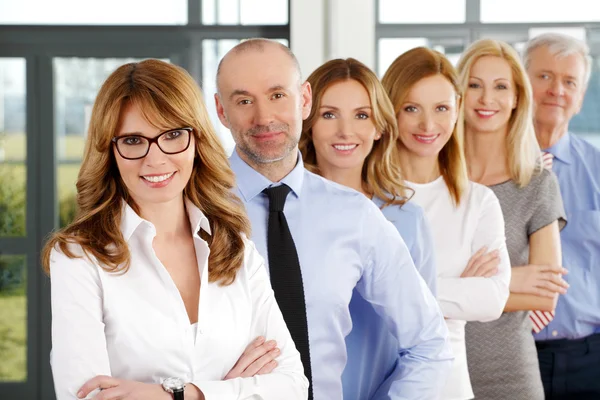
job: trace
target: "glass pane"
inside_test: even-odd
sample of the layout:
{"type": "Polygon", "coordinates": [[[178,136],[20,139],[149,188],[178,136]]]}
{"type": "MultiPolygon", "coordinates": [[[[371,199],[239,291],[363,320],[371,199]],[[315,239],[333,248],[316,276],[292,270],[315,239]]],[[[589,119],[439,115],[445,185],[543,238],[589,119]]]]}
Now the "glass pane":
{"type": "Polygon", "coordinates": [[[398,56],[411,49],[416,47],[427,46],[427,38],[388,38],[379,40],[379,48],[378,73],[381,78],[387,69],[398,56]]]}
{"type": "Polygon", "coordinates": [[[133,59],[62,58],[55,58],[53,62],[55,91],[55,131],[58,172],[57,173],[57,190],[59,202],[59,214],[60,226],[64,226],[73,220],[76,209],[75,197],[76,191],[75,185],[83,154],[86,135],[92,108],[97,92],[104,81],[119,65],[140,60],[133,59]]]}
{"type": "Polygon", "coordinates": [[[530,39],[545,33],[555,33],[567,35],[586,42],[586,29],[583,27],[543,27],[539,28],[529,28],[529,37],[530,39]]]}
{"type": "MultiPolygon", "coordinates": [[[[202,87],[207,108],[213,124],[218,134],[227,153],[230,154],[235,145],[230,132],[219,120],[216,110],[214,95],[217,91],[216,84],[216,75],[218,64],[225,54],[241,41],[239,40],[222,39],[224,40],[204,40],[202,45],[203,63],[203,69],[202,74],[203,78],[202,87]]],[[[289,46],[287,39],[276,39],[282,44],[289,46]]]]}
{"type": "Polygon", "coordinates": [[[27,377],[27,309],[26,286],[26,257],[18,255],[0,255],[0,375],[0,382],[6,382],[25,381],[27,377]]]}
{"type": "Polygon", "coordinates": [[[381,78],[393,61],[399,56],[412,48],[426,46],[445,54],[452,63],[456,66],[461,53],[464,49],[464,45],[462,39],[458,38],[437,39],[425,38],[384,38],[379,40],[378,74],[381,78]]]}
{"type": "Polygon", "coordinates": [[[289,0],[202,0],[202,23],[208,25],[286,25],[289,21],[289,0]]]}
{"type": "Polygon", "coordinates": [[[500,40],[507,42],[521,54],[522,54],[528,39],[530,39],[545,33],[559,33],[571,36],[581,40],[586,40],[587,34],[586,28],[582,27],[559,27],[545,26],[547,27],[529,28],[526,34],[519,33],[510,30],[506,31],[487,31],[482,33],[481,38],[486,38],[500,40]]]}
{"type": "Polygon", "coordinates": [[[2,0],[0,4],[0,24],[56,24],[79,25],[182,25],[187,23],[187,0],[129,0],[125,1],[119,0],[88,1],[74,0],[14,0],[10,1],[2,0]]]}
{"type": "Polygon", "coordinates": [[[466,19],[466,0],[447,0],[443,1],[437,0],[403,1],[395,0],[379,0],[379,23],[415,24],[420,23],[464,23],[466,19]]]}
{"type": "Polygon", "coordinates": [[[592,72],[581,111],[580,113],[573,118],[569,125],[569,131],[581,136],[588,141],[600,149],[600,115],[597,110],[600,106],[600,56],[593,57],[592,72]]]}
{"type": "Polygon", "coordinates": [[[591,7],[589,0],[569,0],[568,4],[563,0],[505,0],[501,1],[495,0],[481,0],[481,21],[485,23],[509,23],[544,22],[561,22],[600,21],[600,7],[591,7]]]}
{"type": "Polygon", "coordinates": [[[26,102],[26,64],[24,59],[14,58],[0,58],[0,236],[25,236],[26,184],[26,128],[25,124],[26,102]]]}
{"type": "Polygon", "coordinates": [[[235,144],[229,131],[220,121],[217,114],[214,98],[214,94],[217,92],[216,83],[216,73],[219,62],[228,51],[240,42],[239,40],[203,40],[202,48],[203,60],[203,67],[202,74],[203,78],[202,87],[207,108],[213,124],[218,134],[227,153],[230,154],[233,149],[235,144]]]}

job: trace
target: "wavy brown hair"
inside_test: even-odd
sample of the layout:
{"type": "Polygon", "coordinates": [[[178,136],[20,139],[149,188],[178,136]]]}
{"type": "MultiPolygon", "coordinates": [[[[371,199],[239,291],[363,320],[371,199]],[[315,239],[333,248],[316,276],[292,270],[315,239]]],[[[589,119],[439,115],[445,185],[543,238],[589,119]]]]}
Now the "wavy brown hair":
{"type": "MultiPolygon", "coordinates": [[[[387,92],[394,107],[395,116],[398,116],[401,108],[412,88],[416,83],[425,78],[437,75],[443,75],[452,85],[459,98],[462,93],[459,83],[457,71],[443,54],[431,49],[423,47],[419,47],[410,50],[399,56],[390,66],[382,79],[382,84],[387,92]]],[[[438,156],[439,168],[455,204],[458,205],[468,185],[468,177],[463,147],[463,124],[459,120],[455,125],[454,130],[449,140],[441,150],[438,156]]],[[[399,139],[398,146],[404,146],[399,139]]]]}
{"type": "Polygon", "coordinates": [[[69,245],[74,244],[81,246],[86,256],[95,258],[104,270],[116,273],[125,273],[129,269],[130,255],[129,249],[120,229],[124,200],[139,214],[139,207],[132,199],[119,174],[111,140],[117,133],[123,108],[130,102],[140,108],[148,122],[159,128],[170,129],[174,127],[188,126],[193,128],[196,155],[190,179],[184,190],[184,195],[205,214],[210,223],[212,235],[200,230],[201,236],[208,241],[210,249],[209,264],[209,280],[224,285],[231,284],[243,262],[244,254],[244,235],[250,236],[250,224],[240,199],[232,192],[235,181],[224,150],[211,123],[199,88],[191,76],[182,68],[162,61],[149,59],[138,63],[125,64],[112,73],[102,85],[93,107],[83,159],[77,182],[77,197],[78,213],[71,224],[51,236],[43,249],[42,260],[43,269],[49,274],[51,251],[59,249],[70,258],[76,257],[69,245]]]}
{"type": "Polygon", "coordinates": [[[321,116],[320,108],[322,98],[328,88],[337,83],[352,80],[356,81],[362,85],[369,95],[374,122],[377,132],[381,133],[381,138],[375,141],[372,149],[365,159],[362,170],[362,181],[365,190],[385,201],[384,207],[392,204],[403,205],[408,199],[405,193],[413,191],[405,187],[400,168],[397,151],[394,151],[398,137],[398,129],[392,105],[383,87],[374,73],[367,66],[353,58],[331,60],[316,69],[307,79],[312,88],[313,100],[313,106],[308,117],[303,123],[302,133],[299,143],[299,148],[302,153],[306,168],[315,173],[319,173],[315,148],[312,135],[312,128],[321,116]]]}

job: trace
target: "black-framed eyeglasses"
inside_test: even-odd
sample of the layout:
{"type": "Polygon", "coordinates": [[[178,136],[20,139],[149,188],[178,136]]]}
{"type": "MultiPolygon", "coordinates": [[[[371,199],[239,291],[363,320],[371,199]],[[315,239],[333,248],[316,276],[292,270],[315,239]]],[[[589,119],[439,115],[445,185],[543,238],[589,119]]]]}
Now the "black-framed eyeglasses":
{"type": "Polygon", "coordinates": [[[143,158],[148,154],[151,143],[156,143],[158,147],[163,153],[171,155],[180,153],[188,149],[191,139],[193,128],[189,127],[184,127],[163,132],[154,138],[150,138],[140,135],[125,135],[112,138],[112,141],[115,145],[119,154],[124,158],[130,160],[134,160],[143,158]]]}

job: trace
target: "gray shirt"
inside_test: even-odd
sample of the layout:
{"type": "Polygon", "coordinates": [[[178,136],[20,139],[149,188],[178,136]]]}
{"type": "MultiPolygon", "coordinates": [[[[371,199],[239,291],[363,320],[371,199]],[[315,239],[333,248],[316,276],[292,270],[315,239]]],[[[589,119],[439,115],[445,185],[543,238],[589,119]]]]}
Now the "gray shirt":
{"type": "MultiPolygon", "coordinates": [[[[531,322],[526,311],[503,313],[499,319],[489,322],[468,322],[466,328],[467,361],[472,385],[476,399],[544,400],[544,396],[531,322]]],[[[560,230],[564,227],[566,220],[558,183],[556,176],[551,172],[545,170],[535,175],[526,187],[519,188],[513,180],[490,186],[498,198],[505,218],[506,240],[512,268],[529,264],[529,235],[559,219],[560,230]]]]}

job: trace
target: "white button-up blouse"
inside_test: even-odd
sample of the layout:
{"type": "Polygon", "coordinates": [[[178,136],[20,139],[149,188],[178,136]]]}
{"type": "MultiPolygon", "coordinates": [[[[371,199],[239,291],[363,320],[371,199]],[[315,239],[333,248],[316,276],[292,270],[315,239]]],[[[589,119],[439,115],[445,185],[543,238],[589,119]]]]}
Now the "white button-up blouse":
{"type": "MultiPolygon", "coordinates": [[[[184,304],[175,284],[153,250],[152,243],[156,233],[154,226],[136,214],[126,203],[120,228],[131,252],[130,269],[124,274],[107,273],[95,259],[86,257],[71,259],[54,249],[50,261],[52,316],[52,344],[51,361],[57,400],[76,399],[76,393],[85,382],[98,374],[149,383],[160,383],[166,377],[179,377],[201,389],[207,400],[262,399],[306,399],[308,385],[299,356],[274,297],[263,261],[251,241],[246,240],[244,262],[233,284],[226,286],[208,282],[209,245],[196,234],[200,228],[211,234],[208,220],[198,208],[186,200],[201,280],[197,330],[190,324],[184,304]],[[234,365],[248,344],[260,335],[276,340],[281,352],[277,358],[278,366],[271,374],[227,380],[222,379],[234,365]]],[[[72,248],[78,256],[83,254],[80,247],[73,244],[72,248]]]]}

